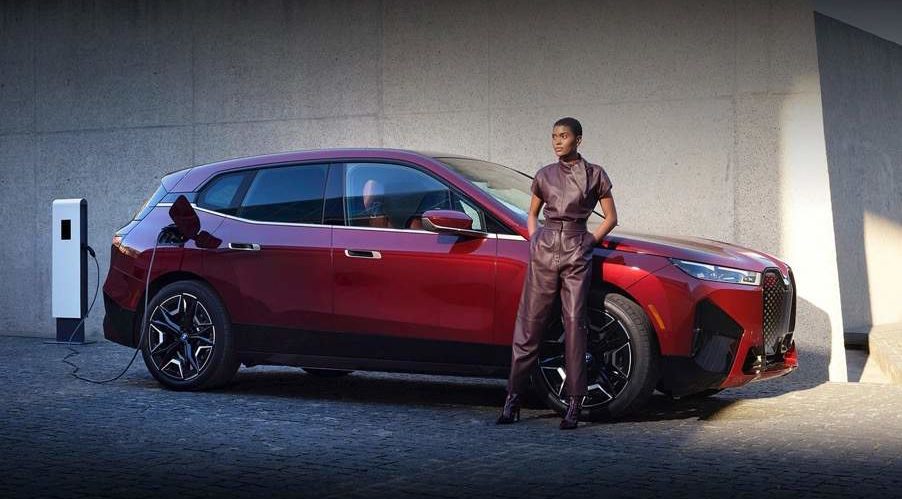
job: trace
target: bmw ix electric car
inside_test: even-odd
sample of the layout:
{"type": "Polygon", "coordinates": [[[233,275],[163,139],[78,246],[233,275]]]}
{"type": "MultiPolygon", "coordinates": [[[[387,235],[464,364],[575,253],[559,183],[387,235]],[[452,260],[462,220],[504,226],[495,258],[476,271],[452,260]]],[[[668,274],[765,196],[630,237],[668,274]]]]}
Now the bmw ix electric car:
{"type": "MultiPolygon", "coordinates": [[[[167,174],[130,222],[113,235],[110,269],[103,287],[105,338],[140,350],[149,372],[167,388],[193,391],[227,384],[241,365],[291,365],[318,376],[338,376],[357,370],[405,372],[506,378],[509,372],[513,329],[528,258],[527,211],[532,177],[505,166],[460,155],[390,149],[323,149],[241,158],[192,167],[167,174]]],[[[793,334],[796,310],[795,284],[791,267],[771,255],[720,241],[633,233],[617,228],[594,249],[593,282],[589,304],[590,327],[586,358],[589,386],[583,409],[583,419],[613,418],[638,410],[655,389],[673,396],[703,395],[790,373],[798,364],[793,334]]],[[[548,321],[532,383],[535,394],[557,412],[565,411],[562,327],[558,308],[548,321]]],[[[601,222],[600,213],[589,218],[590,228],[601,222]]]]}

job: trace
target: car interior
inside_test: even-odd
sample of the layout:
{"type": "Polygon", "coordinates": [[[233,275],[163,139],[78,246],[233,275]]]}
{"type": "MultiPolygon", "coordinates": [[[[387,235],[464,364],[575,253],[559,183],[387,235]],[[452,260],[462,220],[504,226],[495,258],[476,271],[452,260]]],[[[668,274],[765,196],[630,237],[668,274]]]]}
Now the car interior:
{"type": "Polygon", "coordinates": [[[386,169],[378,172],[384,175],[375,175],[376,171],[368,171],[367,180],[348,182],[355,187],[348,190],[354,194],[348,197],[349,224],[353,226],[363,226],[406,229],[423,229],[421,217],[425,211],[436,209],[451,209],[451,196],[448,188],[435,188],[440,186],[425,185],[424,181],[414,175],[398,174],[398,170],[386,169]]]}

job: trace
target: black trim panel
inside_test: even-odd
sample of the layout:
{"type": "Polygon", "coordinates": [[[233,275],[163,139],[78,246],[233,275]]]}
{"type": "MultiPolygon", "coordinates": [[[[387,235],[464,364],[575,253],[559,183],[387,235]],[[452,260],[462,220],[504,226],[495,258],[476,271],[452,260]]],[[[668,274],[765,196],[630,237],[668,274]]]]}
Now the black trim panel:
{"type": "Polygon", "coordinates": [[[239,357],[252,364],[293,365],[347,369],[491,376],[496,374],[506,378],[510,366],[511,346],[420,339],[390,336],[340,332],[329,332],[235,324],[232,328],[239,357]]]}
{"type": "Polygon", "coordinates": [[[661,374],[658,389],[669,393],[674,396],[683,396],[696,393],[713,388],[717,388],[726,380],[727,374],[707,371],[697,364],[693,357],[661,356],[661,374]]]}
{"type": "Polygon", "coordinates": [[[105,312],[103,323],[104,337],[108,340],[121,345],[134,348],[138,344],[133,329],[135,312],[121,307],[105,293],[103,294],[105,312]]]}
{"type": "Polygon", "coordinates": [[[275,353],[255,352],[244,351],[239,353],[239,357],[246,366],[263,365],[273,365],[339,369],[344,370],[363,371],[398,372],[407,373],[466,376],[506,378],[509,372],[509,367],[490,366],[467,364],[455,364],[375,359],[275,353]]]}
{"type": "Polygon", "coordinates": [[[705,299],[696,305],[693,332],[693,349],[690,357],[665,356],[661,358],[661,377],[657,388],[676,396],[684,396],[720,386],[727,377],[735,361],[736,351],[744,330],[731,317],[709,300],[705,299]]]}
{"type": "Polygon", "coordinates": [[[346,225],[343,203],[343,190],[345,175],[344,163],[332,163],[329,167],[324,196],[324,203],[322,225],[338,225],[342,226],[346,225]]]}

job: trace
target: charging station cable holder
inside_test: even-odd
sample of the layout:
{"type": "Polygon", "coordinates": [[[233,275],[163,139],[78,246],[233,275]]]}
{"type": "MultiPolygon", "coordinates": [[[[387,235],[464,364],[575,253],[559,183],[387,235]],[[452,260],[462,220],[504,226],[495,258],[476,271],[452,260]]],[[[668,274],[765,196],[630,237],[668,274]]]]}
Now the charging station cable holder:
{"type": "Polygon", "coordinates": [[[85,340],[85,320],[88,306],[87,299],[87,201],[81,197],[74,199],[57,199],[52,202],[52,274],[52,315],[55,319],[56,327],[56,340],[45,343],[84,344],[94,342],[85,340]]]}

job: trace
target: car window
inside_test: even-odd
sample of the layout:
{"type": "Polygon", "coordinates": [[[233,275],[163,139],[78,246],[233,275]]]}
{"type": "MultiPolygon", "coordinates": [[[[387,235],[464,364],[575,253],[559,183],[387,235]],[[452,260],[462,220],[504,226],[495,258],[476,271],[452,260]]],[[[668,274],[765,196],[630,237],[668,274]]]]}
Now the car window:
{"type": "Polygon", "coordinates": [[[134,214],[132,218],[134,220],[142,220],[167,194],[167,192],[161,183],[153,193],[134,214]]]}
{"type": "Polygon", "coordinates": [[[197,204],[200,207],[219,212],[231,215],[235,215],[238,209],[238,194],[241,186],[245,179],[253,172],[244,171],[222,175],[216,178],[203,188],[198,197],[197,204]]]}
{"type": "MultiPolygon", "coordinates": [[[[532,194],[530,189],[533,177],[509,167],[476,159],[455,157],[436,157],[435,159],[456,171],[469,180],[472,184],[493,197],[509,208],[525,226],[528,217],[527,213],[531,202],[532,194]]],[[[588,225],[593,228],[600,224],[603,220],[602,214],[597,211],[593,211],[588,217],[588,225]]],[[[538,218],[544,221],[544,210],[540,210],[538,218]]],[[[490,221],[488,229],[492,232],[494,223],[490,221]]],[[[598,210],[597,203],[593,210],[598,210]]]]}
{"type": "Polygon", "coordinates": [[[404,229],[422,229],[421,218],[424,211],[435,209],[453,209],[451,203],[451,193],[447,186],[431,176],[414,168],[402,165],[381,163],[347,163],[345,181],[345,214],[349,225],[404,229]]]}
{"type": "Polygon", "coordinates": [[[472,229],[484,231],[485,229],[483,219],[482,211],[474,206],[468,201],[456,196],[455,198],[459,204],[458,210],[463,212],[470,216],[473,221],[472,224],[472,229]]]}
{"type": "Polygon", "coordinates": [[[238,216],[253,220],[276,222],[305,223],[322,223],[324,193],[327,165],[299,165],[265,168],[258,170],[245,195],[238,212],[238,216]]]}

